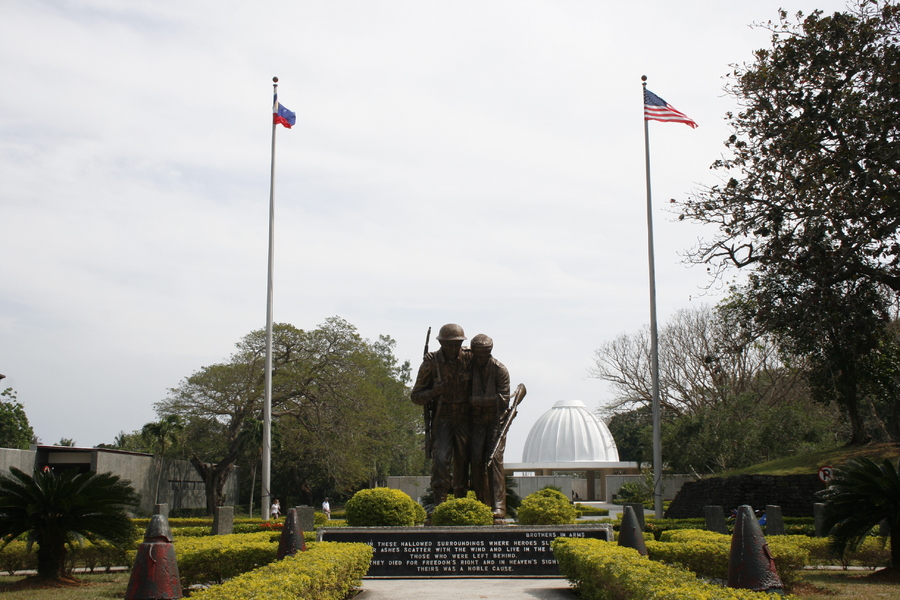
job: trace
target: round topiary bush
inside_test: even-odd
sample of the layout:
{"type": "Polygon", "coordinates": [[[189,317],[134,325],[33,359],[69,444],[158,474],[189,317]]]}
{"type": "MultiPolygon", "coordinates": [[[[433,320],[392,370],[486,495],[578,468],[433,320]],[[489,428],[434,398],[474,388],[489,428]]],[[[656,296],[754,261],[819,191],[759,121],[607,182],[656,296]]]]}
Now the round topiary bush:
{"type": "Polygon", "coordinates": [[[432,513],[432,525],[437,526],[484,526],[493,524],[493,516],[491,508],[476,499],[474,492],[469,491],[465,498],[451,498],[437,506],[432,513]]]}
{"type": "Polygon", "coordinates": [[[424,510],[415,501],[402,491],[388,488],[361,489],[346,503],[345,512],[348,526],[354,527],[367,526],[412,526],[424,522],[425,515],[424,510]]]}
{"type": "Polygon", "coordinates": [[[574,523],[578,513],[563,493],[557,490],[545,488],[527,496],[522,502],[518,510],[518,523],[524,525],[549,525],[570,524],[574,523]]]}

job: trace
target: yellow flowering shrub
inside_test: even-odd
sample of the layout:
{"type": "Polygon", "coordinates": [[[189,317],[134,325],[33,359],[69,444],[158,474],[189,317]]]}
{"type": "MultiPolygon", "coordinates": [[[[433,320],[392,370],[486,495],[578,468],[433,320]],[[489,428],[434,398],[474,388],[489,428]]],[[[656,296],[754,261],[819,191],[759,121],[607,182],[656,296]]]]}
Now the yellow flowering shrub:
{"type": "Polygon", "coordinates": [[[262,532],[251,534],[238,534],[198,537],[176,538],[175,549],[182,585],[187,586],[197,583],[220,582],[267,564],[275,560],[277,553],[279,534],[271,532],[262,532]]]}
{"type": "MultiPolygon", "coordinates": [[[[107,542],[101,541],[93,543],[85,539],[81,544],[76,543],[67,549],[66,566],[69,570],[76,567],[86,568],[93,572],[99,569],[107,570],[115,566],[132,566],[134,559],[134,549],[129,549],[118,548],[107,542]]],[[[14,540],[0,551],[0,570],[11,574],[16,571],[37,569],[37,543],[30,546],[25,540],[14,540]]]]}
{"type": "Polygon", "coordinates": [[[353,589],[360,586],[362,578],[368,570],[373,551],[367,544],[354,543],[319,542],[307,545],[309,550],[267,565],[191,595],[192,600],[299,600],[304,599],[327,600],[344,600],[353,589]]]}
{"type": "Polygon", "coordinates": [[[28,569],[36,569],[37,565],[36,547],[29,552],[27,541],[15,540],[11,542],[0,551],[0,570],[4,571],[11,575],[16,571],[28,569]]]}
{"type": "Polygon", "coordinates": [[[579,538],[558,538],[551,545],[561,572],[577,589],[581,598],[587,600],[760,600],[759,594],[751,591],[727,588],[699,580],[695,574],[683,568],[668,565],[642,556],[634,549],[621,547],[602,540],[579,538]]]}
{"type": "MultiPolygon", "coordinates": [[[[727,579],[730,550],[732,536],[703,530],[685,530],[663,531],[659,542],[647,543],[648,554],[651,559],[683,566],[705,578],[727,579]]],[[[786,589],[790,591],[800,578],[800,573],[809,561],[809,552],[804,546],[806,536],[768,536],[767,540],[769,548],[775,562],[776,570],[786,589]]]]}
{"type": "Polygon", "coordinates": [[[844,557],[836,557],[829,548],[829,538],[802,538],[801,545],[810,553],[810,565],[827,565],[860,566],[872,569],[890,564],[890,558],[891,546],[888,538],[871,536],[866,538],[857,550],[845,552],[844,557]]]}

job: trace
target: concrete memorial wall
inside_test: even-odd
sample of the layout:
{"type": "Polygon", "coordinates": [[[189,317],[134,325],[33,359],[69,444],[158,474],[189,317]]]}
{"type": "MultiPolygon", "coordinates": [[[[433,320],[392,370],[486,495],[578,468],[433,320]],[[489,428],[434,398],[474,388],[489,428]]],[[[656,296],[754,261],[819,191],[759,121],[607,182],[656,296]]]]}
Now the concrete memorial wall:
{"type": "Polygon", "coordinates": [[[591,538],[612,540],[613,534],[611,525],[586,526],[405,527],[321,528],[318,535],[319,541],[361,542],[372,546],[374,555],[367,577],[401,578],[422,577],[560,577],[559,568],[550,548],[551,541],[559,537],[591,538]]]}

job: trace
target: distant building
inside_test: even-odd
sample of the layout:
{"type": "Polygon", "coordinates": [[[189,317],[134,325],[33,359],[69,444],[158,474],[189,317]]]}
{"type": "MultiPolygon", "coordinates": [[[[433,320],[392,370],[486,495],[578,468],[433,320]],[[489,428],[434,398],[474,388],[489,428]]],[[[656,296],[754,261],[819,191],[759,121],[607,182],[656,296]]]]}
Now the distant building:
{"type": "MultiPolygon", "coordinates": [[[[519,486],[523,486],[522,476],[527,475],[541,479],[555,476],[555,480],[563,476],[571,489],[563,490],[570,498],[577,494],[580,501],[608,501],[612,498],[606,480],[611,476],[641,474],[637,462],[620,462],[614,439],[605,424],[589,411],[581,400],[558,401],[535,422],[526,439],[521,463],[504,462],[505,473],[514,475],[519,486]],[[572,478],[575,473],[584,473],[584,478],[572,478]]],[[[516,491],[522,496],[526,495],[534,490],[521,489],[516,491]]],[[[542,481],[534,481],[534,485],[547,485],[542,481]]],[[[552,484],[562,488],[557,481],[552,484]]]]}
{"type": "MultiPolygon", "coordinates": [[[[155,504],[162,503],[168,504],[170,510],[188,508],[206,508],[205,485],[192,465],[187,461],[156,458],[150,454],[109,449],[38,445],[31,450],[0,449],[0,472],[8,472],[11,467],[16,467],[30,474],[35,469],[49,469],[55,472],[74,468],[81,472],[109,472],[129,481],[140,497],[139,514],[152,514],[155,504]]],[[[238,478],[234,470],[226,483],[225,490],[226,500],[230,503],[236,502],[238,478]]]]}

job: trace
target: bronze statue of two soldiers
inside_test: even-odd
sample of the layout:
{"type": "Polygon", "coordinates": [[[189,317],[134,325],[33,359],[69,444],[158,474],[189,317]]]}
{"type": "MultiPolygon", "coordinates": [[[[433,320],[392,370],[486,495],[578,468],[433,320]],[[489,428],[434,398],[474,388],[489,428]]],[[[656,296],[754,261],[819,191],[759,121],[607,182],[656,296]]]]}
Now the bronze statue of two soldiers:
{"type": "Polygon", "coordinates": [[[525,394],[525,388],[520,383],[511,402],[509,374],[505,366],[492,356],[493,342],[486,334],[473,336],[470,349],[462,346],[466,338],[462,327],[453,323],[442,326],[437,337],[441,349],[429,353],[427,338],[424,358],[411,394],[412,401],[425,408],[426,456],[432,459],[431,487],[436,505],[444,501],[451,490],[455,497],[464,497],[471,488],[479,500],[491,507],[495,520],[504,519],[506,512],[506,488],[502,462],[506,435],[519,403],[525,394]]]}

